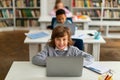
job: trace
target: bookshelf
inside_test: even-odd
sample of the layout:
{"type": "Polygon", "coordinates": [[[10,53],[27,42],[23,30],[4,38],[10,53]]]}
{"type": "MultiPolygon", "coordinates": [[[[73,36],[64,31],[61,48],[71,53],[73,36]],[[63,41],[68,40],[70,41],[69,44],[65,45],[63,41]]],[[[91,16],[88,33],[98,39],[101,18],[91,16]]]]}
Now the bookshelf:
{"type": "Polygon", "coordinates": [[[102,8],[102,1],[100,0],[71,0],[71,7],[72,5],[71,10],[73,13],[73,14],[78,16],[81,15],[86,15],[90,16],[92,20],[101,20],[102,8]]]}
{"type": "Polygon", "coordinates": [[[71,11],[72,11],[74,15],[86,15],[91,16],[89,17],[93,20],[89,23],[90,28],[92,26],[98,27],[97,28],[99,31],[99,27],[103,29],[105,33],[103,34],[106,36],[112,36],[110,35],[109,34],[109,30],[112,30],[116,28],[116,30],[120,30],[119,25],[120,27],[120,22],[119,24],[120,18],[120,0],[71,0],[71,11]]]}
{"type": "Polygon", "coordinates": [[[104,1],[103,2],[104,9],[103,12],[103,20],[108,21],[106,20],[110,20],[119,21],[120,19],[120,0],[106,0],[104,1]]]}
{"type": "Polygon", "coordinates": [[[13,1],[11,0],[0,0],[0,26],[1,30],[5,30],[6,27],[10,28],[8,29],[13,29],[14,23],[14,16],[13,12],[14,14],[13,5],[13,1]]]}
{"type": "Polygon", "coordinates": [[[2,27],[5,31],[6,27],[8,30],[8,28],[17,29],[28,29],[32,28],[39,27],[40,23],[39,24],[38,19],[40,16],[40,10],[41,12],[40,7],[40,1],[42,0],[0,0],[0,29],[2,29],[2,27]]]}
{"type": "Polygon", "coordinates": [[[72,11],[74,15],[86,15],[90,16],[93,21],[95,20],[96,22],[96,20],[101,21],[99,20],[106,21],[119,21],[120,19],[120,0],[71,0],[71,11],[72,11]]]}

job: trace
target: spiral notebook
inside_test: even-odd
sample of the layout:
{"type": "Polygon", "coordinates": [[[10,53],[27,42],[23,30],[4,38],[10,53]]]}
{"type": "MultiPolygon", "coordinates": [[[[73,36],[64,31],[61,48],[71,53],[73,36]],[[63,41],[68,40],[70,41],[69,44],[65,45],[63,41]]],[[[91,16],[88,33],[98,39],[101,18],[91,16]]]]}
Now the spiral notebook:
{"type": "Polygon", "coordinates": [[[84,67],[99,74],[102,74],[108,72],[110,69],[98,63],[92,63],[92,64],[85,66],[84,67]]]}

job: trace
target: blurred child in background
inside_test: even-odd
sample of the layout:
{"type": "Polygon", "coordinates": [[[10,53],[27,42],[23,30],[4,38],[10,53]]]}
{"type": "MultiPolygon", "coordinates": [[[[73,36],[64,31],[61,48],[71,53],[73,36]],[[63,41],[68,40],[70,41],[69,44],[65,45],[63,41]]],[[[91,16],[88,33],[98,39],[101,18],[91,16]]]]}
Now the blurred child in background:
{"type": "Polygon", "coordinates": [[[56,17],[56,11],[59,9],[63,9],[64,10],[67,17],[72,17],[72,13],[66,8],[61,0],[56,0],[54,8],[50,13],[49,15],[53,17],[56,17]]]}

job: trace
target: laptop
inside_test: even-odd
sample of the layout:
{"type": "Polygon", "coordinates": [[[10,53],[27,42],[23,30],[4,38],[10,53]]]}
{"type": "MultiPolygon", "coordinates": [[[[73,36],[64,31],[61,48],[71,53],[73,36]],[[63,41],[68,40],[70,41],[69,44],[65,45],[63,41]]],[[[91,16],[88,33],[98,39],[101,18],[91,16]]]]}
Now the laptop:
{"type": "Polygon", "coordinates": [[[78,77],[82,75],[83,65],[83,57],[78,56],[80,57],[76,56],[60,56],[62,57],[58,56],[60,57],[47,57],[46,71],[46,75],[49,77],[78,77]]]}
{"type": "Polygon", "coordinates": [[[72,35],[76,34],[75,33],[76,26],[73,22],[72,24],[64,24],[66,25],[62,24],[58,24],[55,26],[59,26],[59,25],[67,27],[70,29],[72,35]]]}

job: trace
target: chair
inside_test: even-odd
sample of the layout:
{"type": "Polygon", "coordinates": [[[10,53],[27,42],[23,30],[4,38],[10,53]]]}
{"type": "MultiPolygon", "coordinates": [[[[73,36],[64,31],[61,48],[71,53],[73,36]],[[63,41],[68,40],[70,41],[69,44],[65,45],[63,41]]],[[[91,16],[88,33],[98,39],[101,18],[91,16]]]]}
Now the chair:
{"type": "Polygon", "coordinates": [[[82,39],[72,39],[74,42],[74,46],[75,46],[79,49],[84,51],[84,44],[82,39]]]}
{"type": "MultiPolygon", "coordinates": [[[[50,29],[53,29],[54,22],[56,21],[56,17],[53,17],[51,23],[51,25],[46,28],[50,29]]],[[[70,21],[73,23],[72,19],[73,18],[69,17],[66,19],[70,21]]]]}

